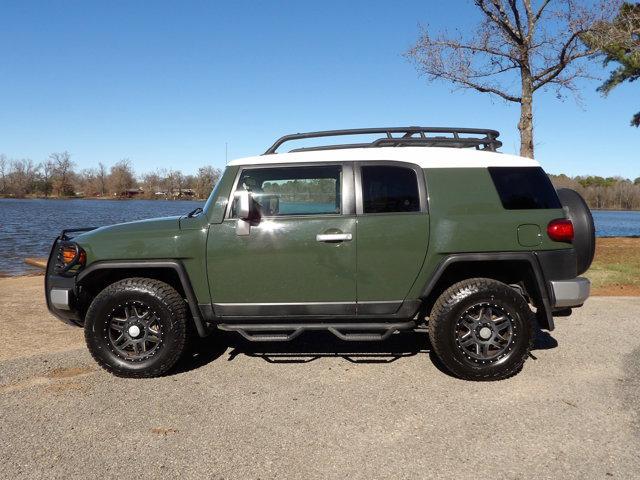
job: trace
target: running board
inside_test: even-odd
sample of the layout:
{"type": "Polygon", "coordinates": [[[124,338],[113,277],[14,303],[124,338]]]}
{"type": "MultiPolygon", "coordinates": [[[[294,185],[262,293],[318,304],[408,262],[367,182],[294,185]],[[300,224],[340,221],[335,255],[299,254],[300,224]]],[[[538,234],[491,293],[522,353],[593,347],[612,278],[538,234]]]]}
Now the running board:
{"type": "Polygon", "coordinates": [[[290,341],[306,331],[314,330],[319,331],[328,331],[343,341],[382,341],[388,339],[392,334],[406,330],[411,330],[417,326],[414,320],[390,323],[383,322],[369,323],[324,323],[294,324],[290,323],[280,324],[221,324],[217,326],[220,330],[238,333],[250,342],[263,342],[290,341]]]}

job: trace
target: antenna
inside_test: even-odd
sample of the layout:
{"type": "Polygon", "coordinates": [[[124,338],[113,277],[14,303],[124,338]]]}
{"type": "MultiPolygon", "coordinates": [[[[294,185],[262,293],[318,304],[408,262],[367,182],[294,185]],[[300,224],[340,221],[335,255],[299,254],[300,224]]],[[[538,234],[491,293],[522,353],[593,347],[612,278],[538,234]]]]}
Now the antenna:
{"type": "Polygon", "coordinates": [[[225,164],[228,164],[228,144],[229,143],[225,142],[225,164]]]}

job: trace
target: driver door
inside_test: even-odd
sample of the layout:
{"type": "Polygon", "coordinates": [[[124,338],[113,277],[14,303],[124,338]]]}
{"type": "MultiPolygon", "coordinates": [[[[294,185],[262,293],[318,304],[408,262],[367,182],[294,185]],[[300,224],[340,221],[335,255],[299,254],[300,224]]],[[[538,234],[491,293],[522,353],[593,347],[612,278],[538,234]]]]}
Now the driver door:
{"type": "Polygon", "coordinates": [[[351,166],[337,163],[317,165],[300,164],[249,166],[240,169],[231,198],[236,198],[235,191],[248,190],[255,203],[248,233],[238,226],[237,207],[234,202],[228,206],[224,221],[220,224],[211,225],[207,243],[207,265],[211,296],[215,313],[220,317],[271,317],[340,315],[353,316],[356,311],[356,223],[353,189],[353,171],[351,166]]]}

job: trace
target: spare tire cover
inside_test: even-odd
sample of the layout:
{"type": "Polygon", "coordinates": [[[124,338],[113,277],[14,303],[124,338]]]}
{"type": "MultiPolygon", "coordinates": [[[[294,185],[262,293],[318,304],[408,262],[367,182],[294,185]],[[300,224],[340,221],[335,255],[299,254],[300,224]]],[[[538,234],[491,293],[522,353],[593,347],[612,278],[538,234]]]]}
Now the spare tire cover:
{"type": "Polygon", "coordinates": [[[593,218],[590,209],[581,195],[574,190],[566,188],[559,188],[557,192],[562,205],[567,213],[568,218],[572,221],[574,229],[574,235],[573,244],[576,251],[577,259],[577,276],[587,271],[591,264],[595,253],[595,228],[593,218]]]}

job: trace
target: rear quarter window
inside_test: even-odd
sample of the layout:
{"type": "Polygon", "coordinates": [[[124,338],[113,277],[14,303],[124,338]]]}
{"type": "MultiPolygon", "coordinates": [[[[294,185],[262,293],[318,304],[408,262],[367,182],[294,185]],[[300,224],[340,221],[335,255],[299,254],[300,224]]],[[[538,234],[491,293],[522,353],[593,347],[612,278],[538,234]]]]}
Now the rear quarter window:
{"type": "Polygon", "coordinates": [[[550,180],[541,167],[488,167],[489,171],[504,208],[509,210],[530,209],[558,209],[562,208],[556,192],[550,180]]]}

